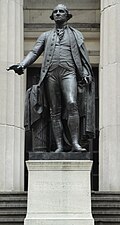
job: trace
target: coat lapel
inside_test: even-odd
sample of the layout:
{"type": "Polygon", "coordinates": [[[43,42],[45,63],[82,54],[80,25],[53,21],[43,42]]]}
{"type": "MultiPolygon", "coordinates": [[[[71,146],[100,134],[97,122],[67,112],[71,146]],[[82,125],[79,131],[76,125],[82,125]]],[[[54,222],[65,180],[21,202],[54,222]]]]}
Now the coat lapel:
{"type": "Polygon", "coordinates": [[[40,81],[40,85],[44,79],[46,75],[48,70],[51,63],[55,48],[56,41],[57,39],[57,35],[55,29],[53,29],[47,38],[46,43],[44,55],[43,62],[41,70],[40,81]]]}
{"type": "MultiPolygon", "coordinates": [[[[71,50],[74,61],[77,68],[77,75],[79,75],[79,76],[78,80],[79,78],[81,79],[83,74],[83,70],[82,65],[80,54],[78,47],[77,41],[73,32],[70,28],[68,28],[68,32],[71,46],[71,50]]],[[[82,45],[82,40],[81,43],[82,45]]]]}

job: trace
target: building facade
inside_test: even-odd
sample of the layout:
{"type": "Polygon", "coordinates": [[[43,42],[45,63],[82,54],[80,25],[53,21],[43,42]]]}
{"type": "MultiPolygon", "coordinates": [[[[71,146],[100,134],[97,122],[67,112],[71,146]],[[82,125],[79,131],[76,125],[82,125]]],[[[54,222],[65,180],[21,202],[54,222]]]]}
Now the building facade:
{"type": "MultiPolygon", "coordinates": [[[[0,0],[0,59],[1,63],[0,70],[0,107],[0,144],[1,158],[0,169],[1,173],[0,180],[0,191],[24,191],[25,185],[25,161],[30,144],[30,139],[26,133],[27,144],[25,141],[24,120],[24,101],[26,88],[37,82],[42,59],[42,55],[32,66],[28,68],[24,75],[18,76],[12,71],[8,73],[6,69],[9,65],[16,64],[27,54],[34,44],[38,36],[42,33],[50,29],[54,26],[49,17],[53,9],[59,2],[58,0],[42,1],[44,0],[0,0]]],[[[96,139],[90,143],[89,148],[94,160],[92,176],[93,190],[106,191],[120,191],[120,185],[119,175],[120,167],[120,150],[120,91],[119,87],[120,59],[120,44],[119,40],[120,32],[120,13],[120,0],[73,0],[59,1],[67,6],[73,14],[73,18],[69,21],[70,25],[79,30],[83,33],[85,39],[85,43],[89,53],[91,63],[95,74],[96,90],[96,139]]]]}

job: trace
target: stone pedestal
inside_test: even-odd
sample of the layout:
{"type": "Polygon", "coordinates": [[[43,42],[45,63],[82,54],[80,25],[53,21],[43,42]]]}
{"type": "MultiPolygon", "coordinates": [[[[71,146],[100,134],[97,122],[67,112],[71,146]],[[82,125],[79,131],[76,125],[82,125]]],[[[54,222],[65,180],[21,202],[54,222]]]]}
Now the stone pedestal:
{"type": "Polygon", "coordinates": [[[27,214],[23,225],[40,225],[38,224],[45,225],[93,225],[94,223],[91,212],[91,197],[90,176],[92,161],[88,160],[28,160],[27,165],[29,178],[28,187],[28,193],[27,214]]]}

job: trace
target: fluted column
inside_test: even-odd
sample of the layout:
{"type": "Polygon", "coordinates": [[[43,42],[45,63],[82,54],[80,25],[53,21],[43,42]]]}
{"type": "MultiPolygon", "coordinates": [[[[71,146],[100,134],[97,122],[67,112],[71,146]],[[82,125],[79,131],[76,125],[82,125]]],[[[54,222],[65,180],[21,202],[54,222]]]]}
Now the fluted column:
{"type": "Polygon", "coordinates": [[[19,62],[23,57],[23,0],[0,0],[0,191],[18,191],[23,190],[24,184],[24,128],[23,123],[24,101],[24,92],[25,88],[24,76],[19,76],[12,72],[7,72],[6,69],[8,66],[19,62]]]}
{"type": "Polygon", "coordinates": [[[99,167],[99,189],[104,191],[120,191],[120,178],[119,180],[120,173],[120,0],[101,0],[101,38],[100,61],[100,143],[99,150],[100,154],[99,161],[100,162],[99,167]]]}

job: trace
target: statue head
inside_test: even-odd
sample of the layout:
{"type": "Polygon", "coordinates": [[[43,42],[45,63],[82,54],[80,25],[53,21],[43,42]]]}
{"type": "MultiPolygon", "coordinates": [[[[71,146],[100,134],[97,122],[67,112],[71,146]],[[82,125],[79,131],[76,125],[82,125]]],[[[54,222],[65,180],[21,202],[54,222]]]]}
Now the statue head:
{"type": "Polygon", "coordinates": [[[68,10],[66,6],[62,4],[58,4],[53,10],[52,14],[51,14],[50,18],[56,22],[58,22],[64,20],[64,22],[70,20],[68,19],[72,18],[72,15],[68,10]]]}

